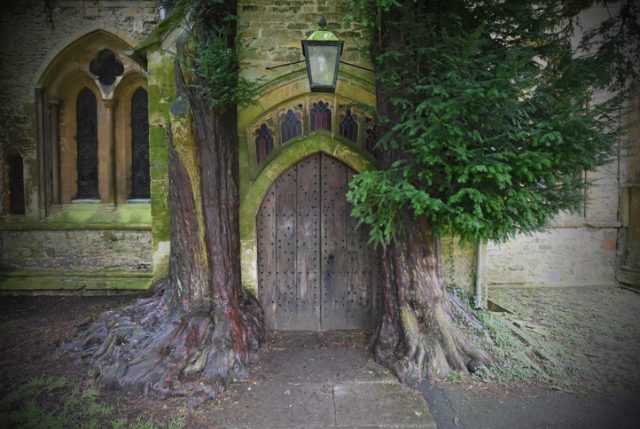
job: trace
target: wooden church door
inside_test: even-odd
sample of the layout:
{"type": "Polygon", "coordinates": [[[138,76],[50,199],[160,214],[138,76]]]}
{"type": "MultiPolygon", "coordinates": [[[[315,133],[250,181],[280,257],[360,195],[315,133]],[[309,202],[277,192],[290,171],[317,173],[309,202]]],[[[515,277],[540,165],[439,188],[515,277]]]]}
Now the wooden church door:
{"type": "Polygon", "coordinates": [[[349,182],[355,172],[339,160],[324,154],[316,154],[300,161],[291,167],[272,184],[262,203],[257,216],[257,232],[259,297],[264,309],[268,329],[287,330],[371,329],[379,310],[380,294],[379,260],[376,249],[368,244],[368,232],[364,227],[356,228],[356,220],[350,216],[350,207],[346,200],[349,182]]]}

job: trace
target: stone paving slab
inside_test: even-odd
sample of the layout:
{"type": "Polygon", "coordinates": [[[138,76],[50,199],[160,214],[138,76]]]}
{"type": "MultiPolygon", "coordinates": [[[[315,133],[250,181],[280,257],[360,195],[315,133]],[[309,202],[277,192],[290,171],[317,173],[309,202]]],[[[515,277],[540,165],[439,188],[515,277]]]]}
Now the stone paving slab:
{"type": "Polygon", "coordinates": [[[336,418],[336,427],[355,427],[360,428],[364,427],[387,428],[411,428],[432,429],[436,427],[425,400],[419,393],[396,382],[379,382],[371,383],[353,382],[337,384],[333,387],[336,418]]]}
{"type": "Polygon", "coordinates": [[[427,403],[419,393],[402,385],[384,368],[376,363],[366,348],[366,336],[356,332],[316,333],[290,332],[286,333],[272,333],[268,347],[253,368],[248,381],[232,384],[227,392],[222,395],[212,413],[215,417],[211,427],[218,429],[418,429],[435,428],[427,403]]]}
{"type": "Polygon", "coordinates": [[[214,416],[213,427],[217,429],[430,429],[436,428],[426,402],[419,393],[402,385],[386,369],[374,362],[373,358],[366,348],[365,337],[355,333],[278,333],[271,338],[269,346],[252,369],[249,381],[234,383],[222,396],[212,412],[214,416]]]}
{"type": "Polygon", "coordinates": [[[285,383],[267,382],[263,384],[237,383],[218,406],[213,424],[216,429],[389,429],[435,429],[435,425],[426,403],[419,393],[396,382],[352,382],[335,384],[327,383],[285,383]]]}
{"type": "Polygon", "coordinates": [[[219,405],[220,409],[215,412],[214,429],[230,429],[241,428],[246,429],[307,428],[312,429],[330,427],[335,428],[335,416],[333,398],[332,385],[325,383],[308,383],[300,384],[276,382],[268,382],[263,384],[243,383],[236,383],[230,390],[219,405]]]}
{"type": "Polygon", "coordinates": [[[374,362],[372,356],[361,349],[304,349],[300,350],[277,350],[269,352],[258,365],[262,366],[260,373],[270,380],[278,382],[309,382],[314,383],[318,382],[341,381],[393,381],[397,379],[386,369],[374,362]]]}

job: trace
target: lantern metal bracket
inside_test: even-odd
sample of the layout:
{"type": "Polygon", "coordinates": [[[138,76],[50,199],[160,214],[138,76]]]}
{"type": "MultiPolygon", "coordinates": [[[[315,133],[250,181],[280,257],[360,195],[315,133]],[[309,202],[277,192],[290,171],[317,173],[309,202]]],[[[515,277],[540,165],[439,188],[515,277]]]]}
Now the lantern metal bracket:
{"type": "Polygon", "coordinates": [[[361,66],[351,63],[342,60],[338,61],[343,64],[347,65],[364,70],[372,72],[375,70],[361,66]]]}
{"type": "MultiPolygon", "coordinates": [[[[267,70],[271,70],[291,65],[300,64],[298,63],[302,63],[306,60],[298,60],[300,61],[288,62],[290,63],[281,64],[273,66],[266,66],[265,69],[267,70]]],[[[348,65],[353,67],[371,72],[375,72],[373,71],[375,70],[361,66],[341,60],[339,62],[342,64],[348,65]]]]}
{"type": "Polygon", "coordinates": [[[305,62],[304,58],[303,60],[296,61],[288,63],[272,66],[266,66],[266,70],[271,70],[286,66],[293,65],[305,62]]]}

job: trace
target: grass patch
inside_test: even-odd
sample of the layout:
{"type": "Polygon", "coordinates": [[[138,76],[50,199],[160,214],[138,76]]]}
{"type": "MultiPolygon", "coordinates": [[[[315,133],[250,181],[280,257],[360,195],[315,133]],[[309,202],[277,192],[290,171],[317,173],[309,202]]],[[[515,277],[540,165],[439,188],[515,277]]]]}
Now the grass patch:
{"type": "Polygon", "coordinates": [[[455,371],[451,371],[447,377],[447,381],[451,383],[457,383],[462,381],[464,373],[461,371],[457,371],[453,370],[455,371]]]}
{"type": "Polygon", "coordinates": [[[509,328],[502,323],[499,316],[487,310],[476,310],[475,315],[484,325],[488,330],[495,344],[486,344],[487,351],[497,360],[490,366],[489,371],[480,370],[474,375],[485,381],[509,382],[516,381],[539,381],[543,375],[533,362],[533,348],[529,346],[516,337],[509,328]]]}
{"type": "Polygon", "coordinates": [[[58,377],[40,377],[32,379],[7,395],[0,403],[0,427],[5,428],[19,427],[24,428],[63,428],[67,427],[84,428],[99,428],[104,427],[104,422],[110,420],[113,408],[99,399],[99,391],[94,387],[82,388],[73,385],[66,378],[58,377]]]}
{"type": "Polygon", "coordinates": [[[152,419],[140,418],[136,421],[132,421],[115,413],[114,408],[102,399],[100,390],[96,386],[75,384],[63,377],[38,377],[30,380],[16,389],[8,393],[0,402],[0,428],[54,429],[63,428],[94,429],[106,428],[111,429],[123,429],[127,428],[142,429],[183,429],[185,425],[185,416],[177,416],[168,422],[161,424],[152,419]]]}

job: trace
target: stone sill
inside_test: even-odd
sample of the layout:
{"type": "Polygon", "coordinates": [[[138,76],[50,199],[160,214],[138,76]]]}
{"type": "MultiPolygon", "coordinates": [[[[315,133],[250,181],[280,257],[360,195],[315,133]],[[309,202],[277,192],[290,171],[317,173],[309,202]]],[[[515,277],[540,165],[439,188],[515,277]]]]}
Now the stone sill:
{"type": "Polygon", "coordinates": [[[152,227],[150,223],[120,223],[116,222],[106,223],[85,223],[87,224],[56,222],[38,221],[30,219],[18,221],[3,219],[0,223],[0,231],[35,231],[58,230],[123,230],[146,231],[151,231],[152,227]]]}
{"type": "Polygon", "coordinates": [[[75,202],[70,204],[50,205],[48,216],[44,219],[37,219],[21,216],[6,216],[0,220],[0,230],[103,230],[107,229],[142,230],[151,230],[152,219],[151,214],[151,207],[150,203],[138,202],[131,204],[117,205],[111,204],[80,202],[75,202]]]}
{"type": "Polygon", "coordinates": [[[64,291],[98,292],[121,291],[141,291],[148,290],[152,284],[152,273],[148,272],[82,272],[28,271],[2,273],[2,280],[0,280],[0,292],[19,292],[42,293],[64,291]]]}

